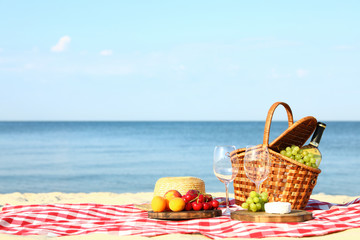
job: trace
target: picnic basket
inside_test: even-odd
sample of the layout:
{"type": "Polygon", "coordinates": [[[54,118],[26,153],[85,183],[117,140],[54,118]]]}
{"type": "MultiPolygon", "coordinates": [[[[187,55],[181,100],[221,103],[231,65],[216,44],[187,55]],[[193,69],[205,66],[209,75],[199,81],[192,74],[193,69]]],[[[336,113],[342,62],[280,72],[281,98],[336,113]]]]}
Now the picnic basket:
{"type": "MultiPolygon", "coordinates": [[[[311,116],[303,118],[294,123],[291,109],[288,104],[281,102],[276,102],[269,109],[265,124],[263,142],[257,147],[267,146],[269,151],[269,156],[271,160],[271,164],[269,176],[262,184],[260,188],[260,192],[267,192],[269,196],[269,201],[277,201],[290,202],[293,209],[304,209],[308,202],[313,189],[316,184],[318,176],[322,170],[307,166],[280,154],[280,150],[285,149],[287,146],[296,145],[301,147],[307,141],[314,131],[317,124],[317,120],[311,116]],[[269,144],[270,129],[273,115],[275,110],[279,105],[283,106],[287,113],[289,127],[279,136],[269,144]]],[[[245,202],[251,191],[255,190],[255,184],[247,178],[244,168],[244,157],[246,148],[241,148],[230,153],[231,159],[238,161],[233,161],[233,166],[239,168],[238,174],[233,181],[235,198],[235,204],[240,205],[245,202]]]]}

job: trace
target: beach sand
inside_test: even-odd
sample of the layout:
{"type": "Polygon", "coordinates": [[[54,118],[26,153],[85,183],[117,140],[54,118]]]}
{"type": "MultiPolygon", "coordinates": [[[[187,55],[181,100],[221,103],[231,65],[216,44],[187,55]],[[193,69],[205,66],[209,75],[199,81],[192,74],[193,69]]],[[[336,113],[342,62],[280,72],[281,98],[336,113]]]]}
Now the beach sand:
{"type": "MultiPolygon", "coordinates": [[[[134,203],[135,204],[150,202],[153,196],[153,192],[139,193],[122,193],[122,194],[103,192],[93,193],[66,193],[55,192],[51,193],[22,193],[0,194],[0,208],[6,204],[16,205],[37,204],[66,203],[88,203],[111,204],[121,205],[134,203]]],[[[173,234],[154,237],[150,238],[134,236],[119,236],[107,234],[94,234],[60,237],[30,236],[20,236],[0,234],[0,240],[29,240],[33,239],[40,240],[46,239],[59,240],[108,240],[122,239],[129,240],[140,239],[169,240],[173,239],[178,240],[188,239],[207,240],[208,238],[199,234],[173,234]]],[[[310,239],[315,240],[319,239],[323,240],[342,239],[348,240],[353,239],[360,239],[360,228],[340,232],[317,237],[306,237],[300,239],[310,239]]],[[[351,196],[337,195],[315,194],[310,198],[333,203],[343,203],[348,202],[356,198],[356,196],[352,197],[351,196]]],[[[210,193],[214,196],[219,197],[223,197],[225,193],[210,193]]],[[[278,239],[282,240],[295,238],[264,238],[267,240],[273,240],[278,239]]],[[[230,197],[234,198],[234,195],[230,193],[230,197]]]]}

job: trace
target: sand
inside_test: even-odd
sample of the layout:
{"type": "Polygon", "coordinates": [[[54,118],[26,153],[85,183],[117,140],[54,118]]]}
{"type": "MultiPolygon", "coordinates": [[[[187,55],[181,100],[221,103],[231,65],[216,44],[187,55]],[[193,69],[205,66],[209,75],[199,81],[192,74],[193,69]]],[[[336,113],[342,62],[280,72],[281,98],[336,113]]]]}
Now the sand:
{"type": "MultiPolygon", "coordinates": [[[[16,205],[35,204],[66,203],[88,203],[111,204],[119,205],[132,203],[137,204],[148,202],[150,202],[153,196],[153,192],[137,193],[124,193],[120,194],[104,192],[92,193],[66,193],[54,192],[52,193],[22,193],[0,194],[0,208],[6,204],[16,205]]],[[[128,240],[141,239],[168,240],[173,239],[177,240],[190,239],[207,240],[208,238],[199,234],[172,234],[149,238],[145,237],[132,236],[120,237],[115,235],[105,234],[90,234],[77,236],[57,237],[33,236],[17,236],[4,234],[0,234],[0,240],[29,240],[33,239],[40,240],[46,239],[59,240],[109,240],[114,240],[123,239],[128,240]]],[[[301,239],[323,240],[342,239],[348,240],[353,239],[360,239],[360,228],[335,233],[317,237],[306,237],[301,239]]],[[[310,198],[333,203],[345,203],[358,197],[355,196],[335,195],[315,194],[310,198]]],[[[213,196],[220,197],[224,196],[224,193],[211,193],[213,196]]],[[[295,238],[266,238],[266,240],[273,240],[278,239],[282,240],[295,238]]],[[[230,197],[235,197],[231,193],[230,197]]]]}

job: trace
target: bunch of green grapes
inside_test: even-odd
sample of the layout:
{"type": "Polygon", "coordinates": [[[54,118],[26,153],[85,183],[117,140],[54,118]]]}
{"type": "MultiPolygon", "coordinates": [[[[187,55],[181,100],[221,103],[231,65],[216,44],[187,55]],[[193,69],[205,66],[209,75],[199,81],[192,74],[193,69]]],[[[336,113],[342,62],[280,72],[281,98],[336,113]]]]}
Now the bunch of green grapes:
{"type": "Polygon", "coordinates": [[[303,150],[304,149],[301,149],[297,146],[293,145],[290,147],[286,147],[286,149],[285,150],[281,150],[280,153],[282,155],[288,157],[297,161],[310,167],[317,168],[318,168],[317,163],[316,165],[316,160],[313,154],[303,150]]]}
{"type": "Polygon", "coordinates": [[[261,211],[265,211],[264,205],[268,202],[268,196],[267,192],[258,193],[254,191],[251,191],[249,196],[246,200],[241,206],[243,208],[253,212],[261,211]]]}

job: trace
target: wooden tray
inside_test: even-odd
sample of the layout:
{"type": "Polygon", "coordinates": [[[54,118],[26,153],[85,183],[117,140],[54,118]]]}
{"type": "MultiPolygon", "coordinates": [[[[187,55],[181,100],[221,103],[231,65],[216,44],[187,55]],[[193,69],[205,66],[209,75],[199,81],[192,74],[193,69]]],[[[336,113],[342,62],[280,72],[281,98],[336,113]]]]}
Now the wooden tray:
{"type": "Polygon", "coordinates": [[[169,212],[158,212],[148,211],[148,218],[154,219],[173,220],[186,220],[191,219],[206,218],[210,218],[219,216],[223,215],[221,210],[203,210],[201,211],[189,211],[173,212],[167,211],[169,212]]]}
{"type": "Polygon", "coordinates": [[[236,211],[231,213],[231,219],[243,221],[254,222],[277,222],[281,223],[290,222],[302,222],[313,219],[312,214],[313,213],[302,210],[292,210],[290,213],[286,214],[274,214],[263,212],[253,212],[245,210],[239,210],[241,211],[236,211]]]}

